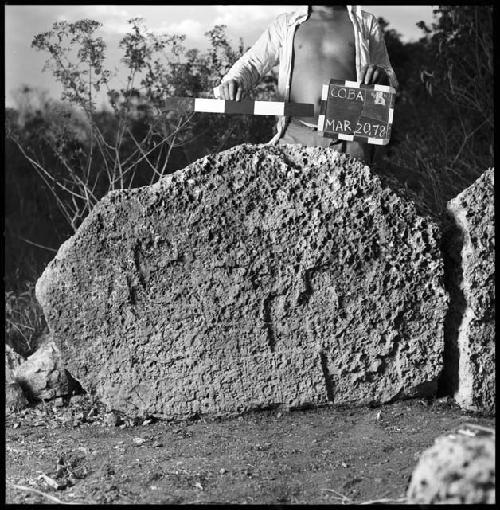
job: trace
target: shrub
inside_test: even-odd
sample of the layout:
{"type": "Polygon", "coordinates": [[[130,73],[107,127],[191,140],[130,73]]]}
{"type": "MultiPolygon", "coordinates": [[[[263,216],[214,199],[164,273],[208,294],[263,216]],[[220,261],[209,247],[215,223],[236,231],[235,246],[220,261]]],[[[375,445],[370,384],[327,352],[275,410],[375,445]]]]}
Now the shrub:
{"type": "Polygon", "coordinates": [[[42,310],[35,297],[35,287],[33,283],[26,283],[23,290],[15,291],[5,291],[5,336],[6,344],[11,346],[18,353],[26,357],[33,353],[38,348],[38,341],[43,333],[46,329],[46,324],[42,310]]]}

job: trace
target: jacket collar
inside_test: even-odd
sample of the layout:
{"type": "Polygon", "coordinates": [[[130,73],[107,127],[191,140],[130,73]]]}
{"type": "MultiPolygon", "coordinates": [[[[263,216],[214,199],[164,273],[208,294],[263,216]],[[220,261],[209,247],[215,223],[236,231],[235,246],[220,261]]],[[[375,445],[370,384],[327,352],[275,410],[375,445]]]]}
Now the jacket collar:
{"type": "MultiPolygon", "coordinates": [[[[305,21],[309,17],[310,9],[309,4],[304,6],[299,6],[293,13],[289,21],[288,25],[298,25],[305,21]]],[[[346,5],[351,21],[360,16],[361,6],[357,5],[346,5]]]]}

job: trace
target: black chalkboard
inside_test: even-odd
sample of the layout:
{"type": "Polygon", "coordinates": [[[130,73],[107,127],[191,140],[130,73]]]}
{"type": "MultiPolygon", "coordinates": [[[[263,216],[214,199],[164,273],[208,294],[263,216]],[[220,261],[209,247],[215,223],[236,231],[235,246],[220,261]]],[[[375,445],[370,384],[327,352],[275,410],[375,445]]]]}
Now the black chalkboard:
{"type": "Polygon", "coordinates": [[[393,119],[393,114],[396,91],[392,87],[380,85],[362,85],[358,82],[335,80],[330,80],[329,84],[323,85],[321,110],[318,120],[318,131],[322,132],[324,137],[337,138],[342,140],[357,141],[379,145],[384,145],[389,143],[393,119]]]}

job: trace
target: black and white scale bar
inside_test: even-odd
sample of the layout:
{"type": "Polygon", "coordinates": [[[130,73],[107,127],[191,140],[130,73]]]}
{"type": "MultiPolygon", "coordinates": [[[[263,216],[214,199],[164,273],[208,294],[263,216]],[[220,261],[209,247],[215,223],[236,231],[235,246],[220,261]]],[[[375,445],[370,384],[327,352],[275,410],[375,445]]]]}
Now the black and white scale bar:
{"type": "Polygon", "coordinates": [[[179,97],[171,97],[164,100],[164,105],[159,109],[163,111],[198,112],[214,113],[235,114],[266,115],[289,116],[310,117],[314,116],[314,104],[247,100],[235,101],[216,99],[179,97]]]}

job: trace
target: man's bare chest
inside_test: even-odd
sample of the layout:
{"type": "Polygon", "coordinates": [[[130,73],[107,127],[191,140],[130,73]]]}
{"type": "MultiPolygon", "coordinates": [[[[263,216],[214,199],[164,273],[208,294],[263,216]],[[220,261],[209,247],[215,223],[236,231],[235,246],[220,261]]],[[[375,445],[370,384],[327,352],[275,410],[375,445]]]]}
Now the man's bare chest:
{"type": "Polygon", "coordinates": [[[296,60],[309,59],[313,58],[317,61],[323,61],[327,62],[331,60],[342,61],[346,62],[354,58],[355,50],[355,45],[353,25],[348,18],[336,22],[330,21],[329,22],[308,20],[299,26],[296,31],[294,39],[294,54],[296,60]]]}

